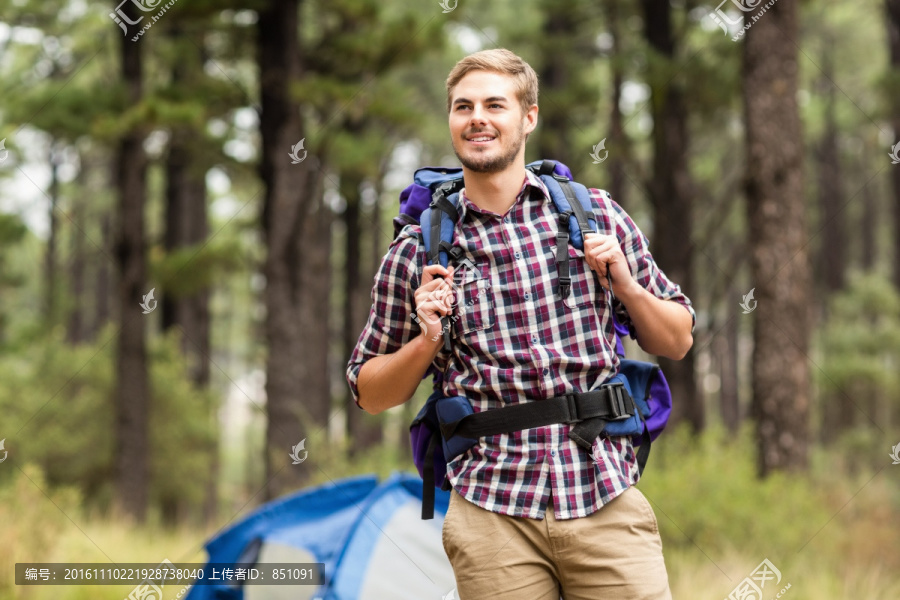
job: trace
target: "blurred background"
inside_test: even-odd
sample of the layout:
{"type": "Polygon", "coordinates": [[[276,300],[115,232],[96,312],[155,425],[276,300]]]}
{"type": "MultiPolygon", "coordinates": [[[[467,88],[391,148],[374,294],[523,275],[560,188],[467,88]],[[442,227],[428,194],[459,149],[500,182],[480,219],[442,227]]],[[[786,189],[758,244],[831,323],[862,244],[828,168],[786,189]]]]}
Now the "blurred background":
{"type": "Polygon", "coordinates": [[[674,598],[722,599],[766,557],[780,568],[789,598],[900,598],[900,165],[900,0],[762,1],[625,0],[522,0],[401,2],[394,0],[126,0],[0,0],[0,470],[0,598],[122,598],[119,587],[16,587],[14,562],[204,561],[203,541],[261,503],[297,489],[357,474],[412,470],[407,428],[431,386],[427,381],[409,403],[373,417],[354,407],[343,373],[368,314],[373,276],[393,236],[398,194],[421,165],[457,165],[447,136],[445,77],[456,61],[479,48],[508,47],[529,62],[540,76],[540,125],[528,142],[526,159],[553,158],[568,164],[579,182],[608,190],[648,235],[656,261],[690,296],[698,313],[693,349],[682,362],[660,360],[676,399],[673,421],[655,446],[641,484],[659,519],[674,598]]]}

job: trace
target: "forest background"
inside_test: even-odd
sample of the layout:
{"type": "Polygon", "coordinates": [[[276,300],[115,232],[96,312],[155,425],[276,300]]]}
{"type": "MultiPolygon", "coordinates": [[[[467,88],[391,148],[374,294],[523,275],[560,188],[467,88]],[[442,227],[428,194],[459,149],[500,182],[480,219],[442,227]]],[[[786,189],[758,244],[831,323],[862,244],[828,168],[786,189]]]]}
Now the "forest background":
{"type": "Polygon", "coordinates": [[[0,0],[0,598],[121,598],[128,592],[114,587],[16,587],[14,562],[203,562],[202,542],[267,499],[353,474],[412,470],[407,426],[429,391],[426,381],[412,401],[374,417],[354,407],[344,377],[346,362],[369,313],[372,278],[392,238],[398,194],[421,165],[456,165],[447,132],[444,78],[456,61],[479,48],[508,47],[530,62],[541,77],[540,123],[527,148],[527,159],[554,158],[570,166],[578,181],[608,190],[642,228],[662,269],[685,289],[698,312],[693,349],[680,363],[660,359],[676,398],[673,422],[657,443],[640,486],[657,511],[674,597],[723,599],[765,558],[778,567],[789,598],[900,598],[900,165],[900,0],[726,0],[717,5],[691,0],[523,0],[402,2],[395,0],[128,0],[119,4],[79,0],[0,0]],[[289,454],[302,441],[308,458],[295,466],[289,454]]]}

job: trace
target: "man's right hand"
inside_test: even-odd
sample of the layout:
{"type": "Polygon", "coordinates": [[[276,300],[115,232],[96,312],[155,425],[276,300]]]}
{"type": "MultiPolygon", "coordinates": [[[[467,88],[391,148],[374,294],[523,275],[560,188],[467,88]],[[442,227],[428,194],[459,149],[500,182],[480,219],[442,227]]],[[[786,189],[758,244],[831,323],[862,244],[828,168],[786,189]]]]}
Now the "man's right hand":
{"type": "Polygon", "coordinates": [[[441,342],[443,331],[441,317],[450,315],[458,300],[456,296],[458,292],[452,282],[454,267],[446,268],[438,264],[424,267],[421,286],[414,293],[418,323],[422,329],[422,334],[428,342],[435,344],[441,342]]]}
{"type": "Polygon", "coordinates": [[[416,317],[422,329],[421,335],[414,337],[396,352],[373,357],[363,364],[358,376],[359,405],[371,414],[377,414],[384,410],[402,404],[410,399],[442,346],[442,329],[441,316],[450,315],[457,300],[456,296],[457,290],[452,281],[454,269],[433,265],[424,268],[421,285],[414,294],[417,311],[416,317]]]}

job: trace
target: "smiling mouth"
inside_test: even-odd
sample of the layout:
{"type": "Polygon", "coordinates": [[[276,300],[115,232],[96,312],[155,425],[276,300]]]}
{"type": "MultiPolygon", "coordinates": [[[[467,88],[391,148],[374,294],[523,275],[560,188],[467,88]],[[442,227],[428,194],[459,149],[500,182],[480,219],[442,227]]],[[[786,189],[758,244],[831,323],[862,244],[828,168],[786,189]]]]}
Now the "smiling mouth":
{"type": "Polygon", "coordinates": [[[476,146],[483,146],[488,144],[496,139],[496,136],[486,135],[473,135],[465,138],[467,142],[476,146]]]}

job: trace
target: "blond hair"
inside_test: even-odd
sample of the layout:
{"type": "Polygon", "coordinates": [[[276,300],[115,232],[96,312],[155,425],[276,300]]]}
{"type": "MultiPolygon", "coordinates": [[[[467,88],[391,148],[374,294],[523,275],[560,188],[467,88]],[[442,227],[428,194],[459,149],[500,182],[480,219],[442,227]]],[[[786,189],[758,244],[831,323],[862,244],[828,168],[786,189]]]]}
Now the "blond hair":
{"type": "Polygon", "coordinates": [[[475,71],[489,71],[513,77],[516,94],[522,107],[523,113],[528,111],[530,107],[537,104],[538,98],[538,79],[536,73],[529,64],[511,51],[502,48],[480,51],[472,54],[459,61],[451,71],[446,81],[447,95],[447,107],[449,112],[451,108],[451,95],[453,90],[462,78],[470,72],[475,71]]]}

